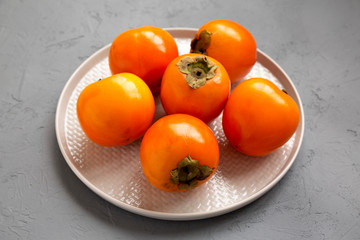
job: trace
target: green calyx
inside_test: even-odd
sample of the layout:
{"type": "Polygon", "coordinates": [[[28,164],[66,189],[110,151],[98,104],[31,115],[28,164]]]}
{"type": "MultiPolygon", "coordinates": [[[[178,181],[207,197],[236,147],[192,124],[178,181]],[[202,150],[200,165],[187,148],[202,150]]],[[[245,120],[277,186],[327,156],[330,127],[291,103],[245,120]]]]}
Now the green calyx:
{"type": "Polygon", "coordinates": [[[170,175],[172,183],[177,185],[180,190],[184,189],[188,190],[193,188],[197,186],[199,180],[203,180],[210,176],[213,171],[213,169],[207,166],[199,166],[199,162],[196,160],[192,159],[189,154],[189,156],[183,159],[178,165],[178,167],[170,172],[170,175]]]}
{"type": "Polygon", "coordinates": [[[193,58],[191,57],[187,57],[183,58],[178,62],[176,64],[178,67],[179,71],[185,74],[186,74],[186,81],[189,86],[193,89],[199,88],[205,84],[207,80],[208,80],[212,78],[217,74],[215,72],[218,66],[209,61],[208,57],[204,56],[197,56],[193,58]]]}
{"type": "Polygon", "coordinates": [[[212,34],[206,30],[204,30],[198,35],[200,36],[195,36],[195,37],[191,42],[191,52],[196,53],[200,53],[206,55],[207,55],[207,49],[210,45],[211,40],[211,36],[212,34]]]}

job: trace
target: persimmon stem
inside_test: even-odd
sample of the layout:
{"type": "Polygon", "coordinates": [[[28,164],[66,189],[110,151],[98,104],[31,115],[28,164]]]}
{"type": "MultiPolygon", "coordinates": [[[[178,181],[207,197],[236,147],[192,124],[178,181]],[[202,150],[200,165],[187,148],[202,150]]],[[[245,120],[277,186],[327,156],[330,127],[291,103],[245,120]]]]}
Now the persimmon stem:
{"type": "Polygon", "coordinates": [[[207,55],[207,49],[210,45],[211,40],[211,36],[212,34],[206,30],[203,30],[200,34],[195,36],[195,37],[191,42],[191,50],[189,50],[193,53],[198,53],[202,54],[207,55]]]}
{"type": "Polygon", "coordinates": [[[170,172],[170,176],[171,180],[172,183],[178,185],[179,190],[180,189],[184,189],[188,190],[193,188],[197,186],[199,180],[203,180],[210,176],[213,171],[213,169],[208,166],[204,165],[205,166],[199,166],[199,162],[197,160],[193,159],[189,156],[185,157],[178,165],[178,167],[170,172]]]}
{"type": "Polygon", "coordinates": [[[205,84],[207,80],[208,80],[212,78],[217,74],[215,72],[218,67],[217,65],[209,61],[208,57],[204,56],[197,56],[193,58],[191,57],[187,57],[183,58],[178,62],[176,63],[180,72],[186,74],[186,81],[189,86],[193,89],[199,88],[205,84]]]}

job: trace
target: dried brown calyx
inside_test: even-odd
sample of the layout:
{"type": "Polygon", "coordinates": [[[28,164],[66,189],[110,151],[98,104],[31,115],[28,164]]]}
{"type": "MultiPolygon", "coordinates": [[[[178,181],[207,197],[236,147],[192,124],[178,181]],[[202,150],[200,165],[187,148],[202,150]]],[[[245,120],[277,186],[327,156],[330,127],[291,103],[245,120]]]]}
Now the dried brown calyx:
{"type": "Polygon", "coordinates": [[[211,39],[212,34],[206,30],[204,30],[198,35],[200,36],[195,36],[195,37],[191,42],[191,52],[196,53],[207,55],[207,49],[210,45],[211,39]]]}
{"type": "Polygon", "coordinates": [[[208,57],[204,56],[197,56],[193,58],[191,57],[186,57],[181,59],[180,61],[176,63],[180,72],[186,74],[186,81],[189,86],[194,89],[198,88],[202,86],[206,83],[206,81],[214,77],[216,74],[215,72],[218,67],[217,65],[209,61],[208,57]]]}

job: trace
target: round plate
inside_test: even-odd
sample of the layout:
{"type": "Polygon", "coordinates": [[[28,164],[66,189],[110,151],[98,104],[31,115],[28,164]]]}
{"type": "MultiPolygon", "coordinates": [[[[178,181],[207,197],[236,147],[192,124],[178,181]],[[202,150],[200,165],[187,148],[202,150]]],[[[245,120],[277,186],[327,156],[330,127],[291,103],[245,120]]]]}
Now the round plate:
{"type": "MultiPolygon", "coordinates": [[[[242,207],[257,199],[272,188],[287,172],[295,160],[303,138],[304,126],[304,118],[302,104],[296,89],[288,76],[271,58],[258,49],[258,61],[246,78],[261,77],[271,80],[278,86],[285,89],[298,105],[301,113],[300,123],[296,132],[286,144],[274,152],[264,157],[255,158],[246,156],[234,150],[230,145],[223,133],[220,116],[209,125],[217,137],[220,150],[220,163],[217,171],[207,183],[191,191],[176,193],[164,192],[155,188],[146,180],[141,168],[139,153],[141,139],[129,145],[121,147],[103,147],[95,144],[88,139],[82,130],[77,119],[76,108],[77,99],[80,93],[88,84],[111,75],[108,65],[109,44],[95,53],[82,64],[71,76],[63,90],[58,103],[56,114],[56,133],[60,149],[66,161],[72,170],[81,181],[98,195],[115,205],[128,211],[141,215],[158,219],[173,220],[190,220],[207,218],[221,215],[242,207]]],[[[166,29],[175,38],[179,49],[179,54],[189,53],[190,43],[197,30],[185,28],[166,29]]],[[[154,121],[165,115],[158,96],[156,102],[156,113],[154,121]]]]}

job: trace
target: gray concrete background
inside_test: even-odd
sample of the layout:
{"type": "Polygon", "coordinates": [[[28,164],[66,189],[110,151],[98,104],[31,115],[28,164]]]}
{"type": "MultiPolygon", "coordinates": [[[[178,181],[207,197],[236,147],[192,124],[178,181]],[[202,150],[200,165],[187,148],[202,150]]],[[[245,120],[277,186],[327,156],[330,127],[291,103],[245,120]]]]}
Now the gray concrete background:
{"type": "Polygon", "coordinates": [[[360,239],[360,106],[360,0],[279,1],[256,0],[250,1],[204,1],[159,1],[114,1],[76,0],[56,1],[34,0],[0,0],[0,239],[175,239],[360,239]],[[59,150],[55,135],[54,122],[57,101],[66,82],[75,69],[88,57],[100,48],[109,43],[121,32],[130,28],[148,25],[163,27],[199,27],[207,21],[220,18],[232,19],[243,25],[253,33],[259,48],[276,60],[291,77],[301,96],[305,110],[306,126],[304,142],[294,165],[284,178],[269,192],[257,201],[237,211],[215,218],[189,222],[170,222],[151,219],[135,215],[113,206],[96,195],[83,184],[68,167],[59,150]]]}

